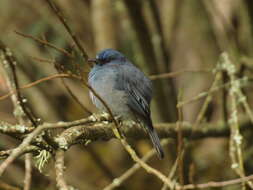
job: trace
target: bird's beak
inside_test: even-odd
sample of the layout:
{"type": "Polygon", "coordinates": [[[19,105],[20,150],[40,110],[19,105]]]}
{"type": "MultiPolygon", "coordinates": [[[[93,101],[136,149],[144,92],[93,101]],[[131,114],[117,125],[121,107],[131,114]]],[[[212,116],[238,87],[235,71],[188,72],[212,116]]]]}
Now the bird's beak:
{"type": "Polygon", "coordinates": [[[95,58],[91,59],[88,59],[88,62],[93,64],[97,64],[98,62],[99,61],[95,58]]]}

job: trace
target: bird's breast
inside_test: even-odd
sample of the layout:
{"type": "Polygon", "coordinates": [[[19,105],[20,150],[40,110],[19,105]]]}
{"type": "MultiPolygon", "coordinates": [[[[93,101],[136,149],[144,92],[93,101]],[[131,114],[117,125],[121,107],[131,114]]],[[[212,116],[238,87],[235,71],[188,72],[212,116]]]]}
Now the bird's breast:
{"type": "MultiPolygon", "coordinates": [[[[110,109],[113,113],[115,115],[124,115],[129,112],[127,104],[127,97],[124,91],[115,88],[118,84],[117,75],[118,73],[113,70],[99,70],[91,74],[89,78],[89,83],[90,85],[96,93],[100,96],[110,109]]],[[[102,110],[107,111],[105,107],[101,101],[91,92],[90,91],[90,95],[93,103],[98,109],[102,110]]]]}

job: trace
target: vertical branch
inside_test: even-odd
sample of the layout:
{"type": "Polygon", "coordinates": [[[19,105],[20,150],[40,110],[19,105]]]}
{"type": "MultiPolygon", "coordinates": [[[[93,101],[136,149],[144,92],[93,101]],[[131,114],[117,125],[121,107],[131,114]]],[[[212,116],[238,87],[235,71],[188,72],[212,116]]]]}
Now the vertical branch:
{"type": "MultiPolygon", "coordinates": [[[[0,42],[0,56],[1,60],[0,61],[2,65],[4,70],[4,74],[7,85],[9,89],[9,91],[13,91],[15,92],[11,95],[11,99],[14,106],[14,114],[20,124],[24,126],[28,126],[31,127],[31,125],[36,126],[36,122],[33,118],[33,117],[24,105],[23,99],[20,93],[18,79],[16,73],[16,66],[17,62],[12,54],[12,52],[0,42]]],[[[25,171],[24,186],[24,190],[29,190],[31,185],[31,174],[32,170],[31,159],[31,154],[26,154],[25,161],[25,171]]]]}
{"type": "Polygon", "coordinates": [[[59,150],[56,151],[55,160],[55,165],[56,179],[57,185],[59,189],[60,190],[69,190],[68,186],[65,180],[64,179],[64,151],[59,149],[59,150]]]}
{"type": "MultiPolygon", "coordinates": [[[[178,120],[176,124],[177,132],[177,155],[178,155],[168,175],[168,179],[172,179],[178,168],[178,173],[180,185],[183,186],[184,184],[184,157],[185,149],[183,136],[182,131],[182,127],[183,115],[182,108],[180,107],[178,107],[178,120]]],[[[182,91],[179,91],[178,100],[178,102],[180,102],[182,97],[182,91]]],[[[168,186],[164,183],[161,189],[162,190],[167,190],[168,188],[168,186]]]]}
{"type": "Polygon", "coordinates": [[[24,190],[30,190],[32,178],[32,155],[29,153],[28,152],[25,156],[25,171],[24,186],[24,190]]]}
{"type": "Polygon", "coordinates": [[[36,122],[31,115],[24,105],[24,104],[26,100],[22,98],[22,97],[19,90],[19,84],[16,73],[16,66],[17,62],[14,57],[10,49],[6,47],[5,46],[1,41],[0,44],[0,60],[2,65],[3,71],[7,86],[8,87],[10,92],[15,92],[11,95],[11,99],[14,106],[14,116],[18,119],[19,123],[24,125],[28,123],[27,127],[32,125],[36,126],[36,122]]]}
{"type": "MultiPolygon", "coordinates": [[[[223,53],[221,56],[221,68],[225,70],[228,74],[229,78],[231,82],[231,87],[229,92],[231,99],[230,119],[229,121],[231,130],[230,141],[230,155],[232,163],[232,166],[231,166],[240,177],[245,177],[243,162],[242,149],[241,144],[242,146],[242,140],[243,138],[240,133],[238,119],[238,111],[237,106],[239,102],[238,101],[236,94],[240,87],[240,85],[236,79],[235,72],[236,74],[236,68],[229,58],[227,53],[223,53]]],[[[246,189],[245,185],[245,181],[243,184],[243,189],[246,189]]]]}
{"type": "MultiPolygon", "coordinates": [[[[236,72],[236,68],[235,66],[230,59],[227,53],[223,53],[221,56],[221,68],[227,71],[229,78],[231,82],[231,87],[229,93],[231,97],[231,114],[229,122],[230,124],[231,129],[230,146],[230,155],[232,162],[232,167],[237,173],[240,177],[245,177],[244,167],[243,164],[243,159],[242,150],[241,146],[243,138],[240,133],[239,129],[238,114],[238,110],[237,108],[238,104],[242,103],[252,123],[253,121],[253,115],[251,110],[247,102],[246,97],[242,92],[241,89],[240,83],[239,83],[235,74],[236,72]]],[[[253,189],[253,183],[247,180],[247,184],[253,189]]],[[[246,189],[245,185],[245,181],[243,184],[243,188],[246,189]]]]}

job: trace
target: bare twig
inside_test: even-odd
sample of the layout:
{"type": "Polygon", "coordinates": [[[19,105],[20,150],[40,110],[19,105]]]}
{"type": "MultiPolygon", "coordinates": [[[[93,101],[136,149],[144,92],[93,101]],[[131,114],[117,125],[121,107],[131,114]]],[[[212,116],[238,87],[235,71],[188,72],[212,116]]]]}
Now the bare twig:
{"type": "MultiPolygon", "coordinates": [[[[176,124],[177,130],[177,155],[178,155],[175,162],[170,170],[168,177],[171,181],[178,168],[178,173],[180,185],[184,185],[184,175],[183,171],[184,163],[183,161],[185,149],[183,136],[182,133],[182,124],[181,126],[183,119],[183,113],[181,108],[178,108],[178,120],[176,124]]],[[[181,100],[182,96],[182,91],[179,91],[178,98],[178,102],[181,100]]],[[[164,183],[161,189],[162,190],[167,190],[168,188],[169,187],[165,184],[164,183]]]]}
{"type": "Polygon", "coordinates": [[[246,112],[250,119],[253,124],[253,113],[247,101],[247,99],[245,95],[243,94],[241,89],[237,89],[239,90],[236,92],[238,97],[238,101],[241,102],[242,102],[243,105],[246,111],[246,112]]]}
{"type": "MultiPolygon", "coordinates": [[[[71,78],[74,76],[67,74],[54,74],[54,75],[42,78],[43,79],[39,79],[35,81],[20,87],[19,86],[19,90],[29,88],[46,81],[58,78],[71,78]]],[[[6,94],[2,96],[0,96],[0,100],[2,100],[6,98],[7,98],[13,94],[17,92],[18,91],[14,89],[12,90],[11,90],[6,94]]]]}
{"type": "MultiPolygon", "coordinates": [[[[168,176],[169,179],[172,179],[176,173],[176,171],[178,167],[180,157],[183,156],[184,152],[185,148],[180,154],[182,154],[178,156],[175,162],[171,168],[168,176]]],[[[163,190],[167,190],[168,189],[166,185],[167,184],[163,184],[162,188],[160,189],[163,190]]]]}
{"type": "Polygon", "coordinates": [[[246,182],[252,180],[253,180],[253,175],[249,175],[249,176],[236,179],[223,181],[219,182],[212,181],[207,183],[199,184],[193,184],[185,185],[181,187],[176,188],[179,190],[184,189],[184,190],[195,189],[213,188],[219,188],[223,187],[237,184],[246,182]]]}
{"type": "Polygon", "coordinates": [[[22,190],[20,188],[12,186],[0,180],[0,189],[3,190],[22,190]]]}
{"type": "MultiPolygon", "coordinates": [[[[192,98],[188,100],[182,101],[177,104],[177,107],[180,107],[185,105],[186,104],[191,103],[207,96],[211,94],[212,93],[214,93],[223,88],[226,88],[230,86],[231,84],[231,82],[229,82],[215,87],[211,90],[207,91],[209,92],[202,92],[192,98]]],[[[247,82],[249,82],[249,78],[247,77],[243,77],[236,80],[236,81],[242,85],[240,86],[244,86],[248,85],[247,82]]]]}
{"type": "Polygon", "coordinates": [[[212,92],[213,89],[215,89],[218,83],[221,79],[221,75],[222,76],[220,72],[216,72],[214,80],[209,90],[208,94],[205,99],[203,104],[202,105],[200,110],[194,123],[193,130],[194,131],[195,129],[200,123],[203,119],[209,104],[210,103],[212,99],[212,95],[214,94],[210,93],[209,95],[209,92],[212,92]]]}
{"type": "MultiPolygon", "coordinates": [[[[105,187],[103,190],[111,190],[115,188],[120,186],[123,183],[137,171],[141,168],[140,164],[139,163],[135,163],[133,166],[126,171],[119,177],[114,179],[112,183],[105,187]]],[[[147,153],[142,159],[143,162],[146,162],[155,155],[156,152],[155,149],[153,149],[147,153]]],[[[164,146],[168,144],[168,139],[163,139],[161,143],[163,147],[164,146]]]]}
{"type": "MultiPolygon", "coordinates": [[[[31,145],[29,146],[28,146],[19,154],[22,155],[26,153],[30,153],[37,154],[39,150],[40,149],[36,146],[31,145]]],[[[3,150],[0,151],[0,159],[2,159],[8,157],[16,148],[13,149],[3,150]]]]}
{"type": "MultiPolygon", "coordinates": [[[[88,56],[86,52],[76,36],[70,27],[66,20],[66,19],[60,9],[58,5],[54,2],[52,1],[54,0],[45,0],[50,7],[53,11],[57,17],[63,25],[69,34],[76,45],[80,51],[81,52],[81,56],[85,62],[88,60],[88,56]]],[[[89,62],[87,63],[91,66],[89,62]]]]}
{"type": "Polygon", "coordinates": [[[23,37],[31,39],[43,45],[54,49],[61,53],[62,53],[67,56],[72,58],[73,56],[73,55],[64,49],[57,47],[54,45],[45,40],[37,38],[31,35],[26,34],[16,31],[15,32],[15,33],[23,37]]]}
{"type": "Polygon", "coordinates": [[[139,164],[142,168],[146,170],[146,172],[151,174],[155,176],[168,186],[169,188],[173,188],[174,186],[174,185],[170,179],[169,179],[163,174],[159,171],[153,168],[147,164],[142,160],[139,158],[135,152],[131,147],[125,140],[126,139],[121,139],[121,144],[122,142],[123,146],[126,150],[131,156],[133,160],[139,164]]]}
{"type": "Polygon", "coordinates": [[[89,114],[93,114],[88,110],[89,109],[85,107],[78,98],[72,91],[69,86],[65,83],[65,82],[63,78],[61,80],[63,85],[66,89],[69,94],[73,99],[83,110],[84,111],[89,114]]]}
{"type": "Polygon", "coordinates": [[[188,73],[211,73],[212,69],[203,69],[199,70],[188,70],[178,71],[167,73],[158,74],[154,75],[150,75],[149,78],[152,80],[162,79],[171,78],[177,77],[183,74],[188,73]]]}
{"type": "Polygon", "coordinates": [[[36,61],[41,62],[50,63],[51,64],[55,62],[55,60],[53,59],[47,59],[39,57],[31,56],[27,56],[30,58],[36,61]]]}

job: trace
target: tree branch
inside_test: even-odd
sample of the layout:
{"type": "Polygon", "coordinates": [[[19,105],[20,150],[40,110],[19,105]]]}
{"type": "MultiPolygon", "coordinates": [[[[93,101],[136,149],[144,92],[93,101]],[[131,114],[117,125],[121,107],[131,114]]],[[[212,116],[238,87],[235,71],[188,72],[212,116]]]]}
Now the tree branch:
{"type": "Polygon", "coordinates": [[[25,156],[25,171],[24,186],[24,190],[30,190],[31,186],[32,178],[32,155],[31,153],[27,153],[25,156]]]}
{"type": "Polygon", "coordinates": [[[67,184],[64,179],[63,175],[64,171],[64,151],[62,150],[58,150],[56,151],[55,160],[55,165],[56,179],[57,185],[59,189],[60,190],[67,190],[69,189],[67,184]]]}

